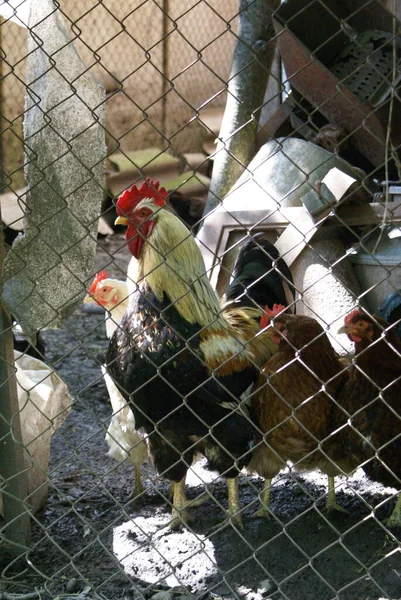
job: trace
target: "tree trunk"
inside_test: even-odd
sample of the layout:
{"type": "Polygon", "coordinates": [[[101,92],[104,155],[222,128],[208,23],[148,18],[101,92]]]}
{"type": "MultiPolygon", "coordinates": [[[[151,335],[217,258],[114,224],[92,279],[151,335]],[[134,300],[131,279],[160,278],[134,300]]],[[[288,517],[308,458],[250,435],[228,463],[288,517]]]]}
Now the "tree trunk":
{"type": "Polygon", "coordinates": [[[255,142],[260,112],[274,56],[275,44],[275,35],[271,17],[274,9],[280,5],[279,0],[240,0],[240,6],[238,36],[234,52],[228,87],[228,96],[216,153],[210,189],[204,212],[204,216],[218,205],[237,180],[255,154],[255,142]]]}

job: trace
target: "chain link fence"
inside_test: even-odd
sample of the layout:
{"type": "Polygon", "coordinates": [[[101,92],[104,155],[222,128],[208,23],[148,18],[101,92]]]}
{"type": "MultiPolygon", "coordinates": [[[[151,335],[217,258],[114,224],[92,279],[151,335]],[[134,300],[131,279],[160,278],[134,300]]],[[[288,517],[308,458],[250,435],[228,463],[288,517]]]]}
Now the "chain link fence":
{"type": "Polygon", "coordinates": [[[401,241],[400,121],[400,9],[396,0],[247,0],[81,1],[1,3],[1,135],[2,297],[0,349],[0,598],[16,600],[39,598],[104,598],[174,600],[183,597],[306,600],[401,599],[400,514],[401,241]]]}

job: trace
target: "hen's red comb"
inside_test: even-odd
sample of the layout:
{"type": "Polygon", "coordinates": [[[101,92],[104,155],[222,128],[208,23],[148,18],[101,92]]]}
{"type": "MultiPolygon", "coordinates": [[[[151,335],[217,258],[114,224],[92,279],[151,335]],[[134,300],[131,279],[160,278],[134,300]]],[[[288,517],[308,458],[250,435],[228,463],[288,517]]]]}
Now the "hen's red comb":
{"type": "Polygon", "coordinates": [[[116,207],[117,213],[121,216],[125,216],[130,212],[145,198],[152,198],[156,204],[161,207],[164,206],[168,194],[164,187],[159,188],[160,184],[159,181],[153,182],[148,177],[138,190],[135,184],[121,194],[117,201],[116,207]]]}
{"type": "Polygon", "coordinates": [[[360,310],[359,309],[355,309],[347,315],[345,316],[344,321],[345,325],[350,325],[354,318],[358,315],[358,316],[362,316],[362,314],[360,310]]]}
{"type": "Polygon", "coordinates": [[[99,283],[101,281],[108,278],[109,277],[108,273],[104,270],[102,270],[96,274],[94,279],[89,289],[89,294],[94,294],[99,283]]]}
{"type": "Polygon", "coordinates": [[[286,308],[284,305],[278,304],[274,304],[272,309],[271,309],[267,306],[265,306],[264,313],[261,318],[260,323],[260,328],[263,329],[269,325],[271,318],[273,318],[282,312],[286,308]]]}

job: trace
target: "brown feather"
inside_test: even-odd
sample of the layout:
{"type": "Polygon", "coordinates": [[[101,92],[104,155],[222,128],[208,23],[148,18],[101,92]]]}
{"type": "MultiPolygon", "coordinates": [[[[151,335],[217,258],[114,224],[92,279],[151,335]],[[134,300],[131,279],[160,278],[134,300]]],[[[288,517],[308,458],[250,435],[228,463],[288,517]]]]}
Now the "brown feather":
{"type": "Polygon", "coordinates": [[[275,319],[275,325],[282,334],[278,352],[266,363],[259,378],[256,391],[252,399],[252,407],[265,441],[261,443],[250,465],[250,469],[267,478],[271,478],[289,461],[293,462],[296,468],[304,470],[320,468],[326,473],[331,463],[321,448],[323,443],[332,431],[332,422],[335,405],[333,399],[344,384],[346,377],[343,367],[322,328],[316,320],[303,316],[283,315],[275,319]]]}
{"type": "Polygon", "coordinates": [[[353,317],[351,325],[355,325],[360,320],[365,326],[360,339],[355,346],[354,366],[350,369],[350,378],[338,400],[351,416],[352,424],[359,434],[347,426],[342,433],[343,443],[348,444],[349,449],[359,463],[369,460],[364,466],[365,473],[383,484],[401,487],[401,441],[400,437],[401,431],[401,344],[397,337],[395,328],[391,328],[385,320],[376,316],[372,317],[359,313],[353,317]]]}

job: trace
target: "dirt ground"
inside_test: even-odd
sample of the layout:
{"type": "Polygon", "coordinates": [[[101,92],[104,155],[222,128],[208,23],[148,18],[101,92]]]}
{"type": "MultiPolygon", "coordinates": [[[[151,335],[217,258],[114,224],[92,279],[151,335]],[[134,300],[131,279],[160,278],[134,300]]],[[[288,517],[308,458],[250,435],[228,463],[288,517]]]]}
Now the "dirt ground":
{"type": "MultiPolygon", "coordinates": [[[[33,521],[32,549],[23,561],[3,570],[0,580],[0,598],[15,598],[4,594],[24,594],[40,588],[42,598],[85,598],[177,600],[186,596],[200,598],[295,600],[372,600],[401,598],[401,575],[400,532],[388,531],[382,522],[395,504],[394,490],[371,483],[359,470],[351,479],[341,478],[338,494],[339,503],[350,513],[339,513],[329,518],[324,514],[326,480],[318,474],[304,475],[282,474],[274,483],[271,499],[272,518],[268,521],[253,518],[263,481],[256,477],[240,476],[240,497],[243,508],[244,530],[236,530],[231,525],[212,530],[224,517],[223,509],[226,505],[226,483],[203,468],[202,462],[196,463],[188,480],[188,495],[194,498],[208,488],[210,500],[191,510],[194,519],[189,529],[173,532],[165,525],[169,522],[168,483],[157,478],[149,464],[142,467],[146,492],[134,504],[129,501],[133,478],[131,464],[118,464],[106,456],[107,447],[104,439],[111,411],[100,369],[107,345],[103,314],[86,312],[82,305],[66,323],[62,331],[45,331],[46,359],[67,382],[74,401],[69,417],[53,437],[48,503],[33,521]]],[[[115,236],[110,240],[103,240],[105,250],[98,253],[97,267],[109,267],[111,273],[122,277],[126,263],[124,251],[119,252],[115,262],[112,257],[122,245],[122,237],[115,236]]]]}

